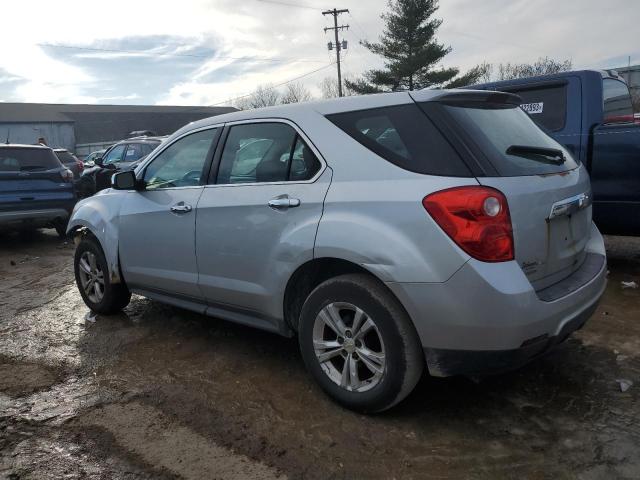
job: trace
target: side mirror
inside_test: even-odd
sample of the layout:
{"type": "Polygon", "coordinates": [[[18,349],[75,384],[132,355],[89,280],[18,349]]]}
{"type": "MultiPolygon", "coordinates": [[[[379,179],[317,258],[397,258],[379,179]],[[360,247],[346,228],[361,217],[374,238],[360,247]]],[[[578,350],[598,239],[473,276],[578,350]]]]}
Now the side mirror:
{"type": "Polygon", "coordinates": [[[137,189],[138,183],[134,171],[123,171],[113,175],[111,181],[112,187],[116,190],[128,190],[137,189]]]}
{"type": "Polygon", "coordinates": [[[93,160],[93,162],[94,164],[101,167],[103,166],[103,157],[99,156],[93,160]]]}

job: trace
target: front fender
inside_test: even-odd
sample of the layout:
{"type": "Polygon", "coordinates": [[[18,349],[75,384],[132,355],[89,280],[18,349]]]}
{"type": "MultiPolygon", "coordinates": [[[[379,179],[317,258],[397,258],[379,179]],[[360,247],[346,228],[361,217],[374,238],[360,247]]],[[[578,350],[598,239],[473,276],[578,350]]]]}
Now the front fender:
{"type": "Polygon", "coordinates": [[[102,248],[108,265],[110,279],[113,284],[121,281],[118,257],[119,235],[119,216],[121,205],[126,193],[112,190],[105,190],[92,197],[84,199],[77,203],[71,216],[67,229],[67,235],[85,227],[96,237],[102,248]]]}

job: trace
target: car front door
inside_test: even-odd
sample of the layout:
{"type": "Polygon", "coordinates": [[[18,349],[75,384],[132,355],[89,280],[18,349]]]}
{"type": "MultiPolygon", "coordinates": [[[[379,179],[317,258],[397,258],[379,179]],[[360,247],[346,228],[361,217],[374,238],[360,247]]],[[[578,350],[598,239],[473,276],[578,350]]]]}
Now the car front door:
{"type": "Polygon", "coordinates": [[[218,128],[209,128],[185,135],[176,140],[161,151],[138,174],[144,185],[144,190],[127,192],[120,212],[119,249],[122,272],[130,289],[171,295],[189,301],[201,301],[202,297],[197,284],[197,271],[195,251],[195,209],[202,192],[219,132],[218,128]]]}
{"type": "Polygon", "coordinates": [[[216,156],[217,171],[213,171],[211,182],[205,188],[197,209],[196,246],[200,288],[209,305],[209,312],[247,323],[258,322],[264,328],[278,329],[282,315],[282,290],[296,267],[313,258],[314,240],[322,212],[324,199],[331,180],[331,170],[324,167],[318,153],[310,148],[310,143],[294,125],[284,121],[263,121],[259,122],[234,124],[226,127],[224,146],[216,156]]]}

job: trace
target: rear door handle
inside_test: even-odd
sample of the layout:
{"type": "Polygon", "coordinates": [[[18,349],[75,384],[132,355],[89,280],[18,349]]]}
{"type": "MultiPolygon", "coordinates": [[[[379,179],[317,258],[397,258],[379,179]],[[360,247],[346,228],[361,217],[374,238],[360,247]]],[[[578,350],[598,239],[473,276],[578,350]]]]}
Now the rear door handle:
{"type": "Polygon", "coordinates": [[[172,206],[170,210],[175,213],[187,213],[191,211],[192,211],[192,206],[184,203],[185,202],[180,202],[172,206]]]}
{"type": "Polygon", "coordinates": [[[283,195],[272,199],[268,202],[268,206],[273,209],[278,210],[285,210],[289,208],[299,207],[301,203],[299,199],[295,198],[291,198],[287,195],[283,195]]]}

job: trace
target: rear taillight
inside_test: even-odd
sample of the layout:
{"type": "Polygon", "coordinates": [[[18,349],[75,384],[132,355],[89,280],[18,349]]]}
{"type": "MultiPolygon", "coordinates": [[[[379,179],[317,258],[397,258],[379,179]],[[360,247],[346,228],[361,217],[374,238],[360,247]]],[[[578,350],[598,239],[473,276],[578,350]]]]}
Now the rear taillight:
{"type": "Polygon", "coordinates": [[[511,221],[506,197],[499,191],[491,188],[478,186],[452,188],[433,193],[424,198],[422,202],[424,207],[436,222],[455,243],[467,253],[476,259],[487,262],[498,262],[514,260],[514,245],[511,221]]]}
{"type": "Polygon", "coordinates": [[[84,163],[82,161],[78,160],[77,159],[76,163],[78,167],[80,173],[81,172],[84,170],[84,163]]]}
{"type": "Polygon", "coordinates": [[[61,172],[61,174],[63,181],[68,182],[72,182],[73,180],[73,174],[71,171],[71,170],[64,168],[61,172]]]}

